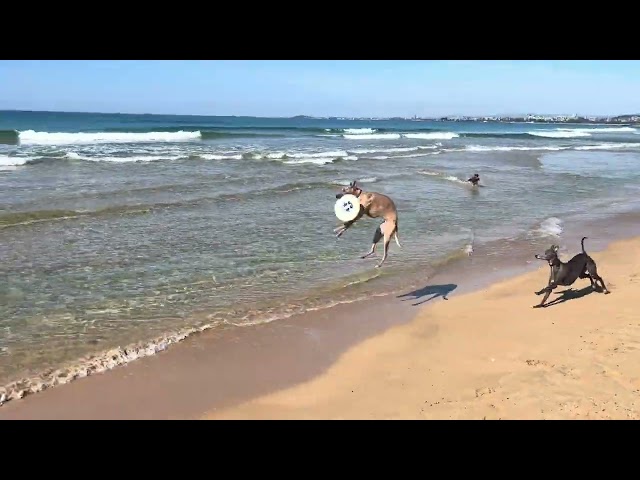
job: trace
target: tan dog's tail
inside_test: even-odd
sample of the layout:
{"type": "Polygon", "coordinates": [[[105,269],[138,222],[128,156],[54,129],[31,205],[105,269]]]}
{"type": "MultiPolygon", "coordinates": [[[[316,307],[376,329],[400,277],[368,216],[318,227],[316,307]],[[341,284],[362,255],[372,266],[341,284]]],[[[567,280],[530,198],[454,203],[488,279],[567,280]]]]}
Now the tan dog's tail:
{"type": "Polygon", "coordinates": [[[398,247],[402,248],[402,247],[399,241],[398,232],[398,227],[396,223],[396,227],[394,231],[394,237],[395,241],[398,246],[398,247]]]}

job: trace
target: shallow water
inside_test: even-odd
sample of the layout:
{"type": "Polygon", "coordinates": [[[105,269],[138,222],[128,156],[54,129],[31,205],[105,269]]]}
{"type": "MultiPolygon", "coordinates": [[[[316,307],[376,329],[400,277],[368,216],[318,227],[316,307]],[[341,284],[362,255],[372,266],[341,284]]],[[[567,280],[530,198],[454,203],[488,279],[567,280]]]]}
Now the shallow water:
{"type": "Polygon", "coordinates": [[[0,383],[72,361],[90,354],[195,326],[220,323],[250,324],[377,293],[402,288],[482,245],[514,244],[534,250],[562,234],[566,218],[602,218],[637,208],[639,141],[638,129],[555,125],[263,119],[19,113],[0,113],[0,230],[0,383]],[[391,195],[398,207],[402,250],[393,243],[384,269],[373,269],[377,259],[359,260],[367,250],[379,221],[365,218],[338,240],[333,237],[335,193],[350,180],[358,180],[364,188],[391,195]],[[484,187],[473,189],[464,181],[477,171],[484,187]]]}

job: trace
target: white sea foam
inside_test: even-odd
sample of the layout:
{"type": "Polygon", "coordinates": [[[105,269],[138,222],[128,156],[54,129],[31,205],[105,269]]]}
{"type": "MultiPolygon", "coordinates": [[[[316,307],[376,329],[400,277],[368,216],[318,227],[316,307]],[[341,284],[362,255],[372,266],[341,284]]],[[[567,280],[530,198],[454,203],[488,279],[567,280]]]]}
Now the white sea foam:
{"type": "MultiPolygon", "coordinates": [[[[378,179],[377,177],[366,177],[357,180],[358,183],[375,183],[379,180],[378,179]]],[[[341,186],[345,186],[349,185],[352,180],[336,180],[332,182],[333,184],[341,186]]]]}
{"type": "Polygon", "coordinates": [[[238,160],[242,159],[242,155],[240,154],[229,155],[209,154],[198,154],[199,157],[206,160],[238,160]]]}
{"type": "Polygon", "coordinates": [[[342,135],[343,138],[351,140],[397,140],[403,138],[408,139],[431,140],[450,140],[459,137],[458,133],[450,132],[418,132],[416,133],[384,133],[362,134],[355,135],[351,134],[346,134],[342,135]]]}
{"type": "Polygon", "coordinates": [[[570,130],[583,132],[594,133],[598,134],[599,133],[638,133],[639,131],[638,129],[631,127],[604,127],[600,128],[587,128],[565,129],[570,130]]]}
{"type": "Polygon", "coordinates": [[[553,130],[538,130],[526,132],[529,134],[535,136],[551,138],[572,138],[589,137],[593,135],[615,133],[638,133],[638,129],[630,127],[603,127],[601,128],[561,128],[553,130]]]}
{"type": "Polygon", "coordinates": [[[562,220],[556,217],[550,217],[542,222],[537,232],[542,235],[547,236],[559,237],[563,231],[562,224],[562,220]]]}
{"type": "Polygon", "coordinates": [[[427,146],[405,147],[389,148],[385,149],[381,148],[355,149],[349,151],[357,154],[384,153],[399,153],[408,152],[426,149],[435,149],[438,147],[435,145],[429,145],[427,146]]]}
{"type": "Polygon", "coordinates": [[[359,157],[355,156],[331,157],[321,156],[314,157],[310,156],[300,157],[284,161],[283,163],[288,164],[313,164],[322,165],[332,163],[338,158],[346,160],[356,161],[359,157]]]}
{"type": "MultiPolygon", "coordinates": [[[[152,152],[164,153],[164,155],[125,155],[123,151],[118,151],[119,155],[110,155],[105,151],[96,151],[95,154],[85,155],[71,150],[64,155],[67,159],[101,162],[120,162],[171,161],[196,156],[204,160],[240,160],[247,155],[256,159],[263,158],[278,160],[292,160],[284,163],[309,163],[310,159],[328,160],[324,162],[312,162],[317,164],[328,163],[338,158],[342,158],[346,160],[355,160],[359,158],[344,150],[326,151],[298,151],[294,152],[288,151],[279,151],[267,153],[250,152],[248,151],[243,154],[236,151],[221,151],[217,153],[205,153],[174,150],[153,150],[152,152]]],[[[141,151],[131,153],[143,153],[141,151]]]]}
{"type": "Polygon", "coordinates": [[[420,170],[416,173],[429,176],[439,177],[443,179],[457,184],[465,185],[471,185],[467,182],[457,177],[439,172],[424,170],[420,170]]]}
{"type": "Polygon", "coordinates": [[[310,164],[323,165],[333,163],[333,159],[329,158],[300,158],[302,159],[288,160],[283,162],[286,164],[310,164]]]}
{"type": "Polygon", "coordinates": [[[370,134],[377,132],[377,129],[367,128],[348,128],[343,130],[344,133],[349,134],[357,135],[370,134]]]}
{"type": "Polygon", "coordinates": [[[439,140],[450,140],[454,138],[458,138],[460,136],[456,133],[450,132],[432,132],[428,133],[407,133],[403,134],[403,137],[408,139],[439,140]]]}
{"type": "Polygon", "coordinates": [[[491,146],[469,145],[461,149],[447,149],[444,151],[462,151],[462,150],[470,152],[498,152],[521,151],[559,151],[572,148],[573,147],[553,146],[534,146],[530,147],[524,146],[491,146]]]}
{"type": "Polygon", "coordinates": [[[356,134],[358,135],[350,134],[346,134],[342,135],[344,139],[355,140],[397,140],[401,138],[401,135],[397,133],[376,133],[372,134],[356,134]]]}
{"type": "Polygon", "coordinates": [[[592,135],[586,131],[572,130],[540,130],[536,131],[531,131],[527,132],[529,135],[548,138],[570,138],[589,137],[592,135]]]}
{"type": "Polygon", "coordinates": [[[448,181],[453,182],[458,184],[469,185],[471,185],[469,183],[465,181],[454,176],[444,176],[443,178],[448,181]]]}
{"type": "Polygon", "coordinates": [[[441,176],[442,174],[438,172],[428,171],[422,170],[417,172],[424,175],[433,176],[441,176]]]}
{"type": "Polygon", "coordinates": [[[344,151],[327,151],[325,152],[318,152],[310,153],[306,152],[286,153],[287,157],[296,158],[336,158],[341,157],[345,158],[349,156],[348,152],[344,151]]]}
{"type": "Polygon", "coordinates": [[[640,143],[603,143],[605,144],[591,145],[587,145],[579,146],[575,147],[575,150],[585,151],[592,150],[606,150],[629,149],[640,149],[640,143]]]}
{"type": "MultiPolygon", "coordinates": [[[[366,128],[354,128],[336,129],[326,128],[325,131],[328,132],[340,132],[348,134],[356,135],[371,134],[377,132],[378,130],[373,128],[369,128],[365,127],[366,128]]],[[[340,135],[333,134],[333,136],[338,136],[340,135]]],[[[328,136],[326,135],[319,135],[322,136],[328,136]]]]}
{"type": "Polygon", "coordinates": [[[473,255],[474,250],[475,236],[475,232],[471,228],[469,243],[465,246],[463,250],[469,257],[473,255]]]}
{"type": "Polygon", "coordinates": [[[371,159],[376,160],[397,159],[410,158],[422,157],[440,154],[438,150],[437,152],[429,152],[409,154],[390,156],[385,155],[368,157],[371,159]]]}
{"type": "Polygon", "coordinates": [[[280,152],[272,152],[262,156],[262,158],[275,159],[281,159],[287,156],[287,154],[288,153],[279,151],[280,152]]]}
{"type": "Polygon", "coordinates": [[[480,153],[485,152],[499,152],[522,151],[553,151],[576,150],[606,150],[629,149],[640,149],[640,143],[601,143],[603,144],[575,146],[491,146],[469,145],[461,149],[457,148],[453,149],[442,149],[446,152],[463,151],[480,153]]]}
{"type": "Polygon", "coordinates": [[[0,167],[13,167],[20,166],[26,164],[26,162],[30,160],[30,158],[26,157],[4,156],[0,156],[0,167]]]}
{"type": "Polygon", "coordinates": [[[201,131],[190,132],[186,131],[170,132],[80,132],[76,133],[60,132],[37,132],[33,130],[19,131],[19,141],[21,145],[57,145],[80,144],[111,143],[133,143],[156,142],[180,142],[196,140],[201,138],[201,131]]]}
{"type": "Polygon", "coordinates": [[[80,360],[76,365],[61,368],[45,375],[39,377],[27,378],[11,383],[0,388],[0,405],[11,400],[20,399],[30,394],[37,393],[48,388],[68,383],[74,380],[110,370],[118,366],[129,363],[137,359],[153,355],[168,348],[172,344],[177,343],[194,334],[213,328],[215,324],[209,324],[198,327],[186,329],[180,332],[164,335],[149,342],[142,343],[123,348],[116,348],[103,353],[80,360]]]}
{"type": "Polygon", "coordinates": [[[149,155],[117,156],[84,156],[74,152],[69,152],[65,155],[68,159],[98,162],[127,163],[138,162],[174,161],[185,157],[188,155],[165,156],[155,155],[149,155]]]}
{"type": "Polygon", "coordinates": [[[345,158],[349,156],[349,153],[345,151],[337,151],[315,152],[305,152],[301,151],[297,152],[289,152],[277,151],[266,154],[253,154],[254,156],[259,157],[271,159],[301,158],[332,158],[330,159],[341,157],[345,158]]]}

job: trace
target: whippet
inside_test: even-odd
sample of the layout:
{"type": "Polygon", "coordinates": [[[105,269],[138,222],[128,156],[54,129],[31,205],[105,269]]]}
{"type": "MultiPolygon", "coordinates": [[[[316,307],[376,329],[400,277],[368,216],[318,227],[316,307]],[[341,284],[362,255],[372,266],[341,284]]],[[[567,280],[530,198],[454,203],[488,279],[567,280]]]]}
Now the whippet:
{"type": "Polygon", "coordinates": [[[392,199],[385,195],[375,192],[365,192],[356,185],[356,181],[352,181],[348,187],[343,187],[341,193],[336,194],[337,200],[346,194],[351,194],[357,197],[360,202],[360,209],[356,218],[343,224],[334,230],[338,239],[349,228],[365,214],[371,218],[384,218],[383,222],[375,231],[371,248],[367,254],[361,256],[362,259],[368,258],[375,253],[377,243],[384,237],[383,246],[383,256],[380,262],[375,266],[379,269],[386,260],[388,253],[388,248],[392,235],[398,246],[402,248],[398,235],[398,214],[395,204],[392,199]]]}
{"type": "Polygon", "coordinates": [[[477,186],[480,180],[480,178],[479,174],[475,173],[472,177],[467,180],[467,182],[471,182],[473,186],[477,186]]]}
{"type": "Polygon", "coordinates": [[[550,274],[547,286],[539,291],[535,292],[537,296],[546,293],[541,302],[533,308],[543,307],[545,302],[553,290],[559,286],[571,286],[578,279],[584,279],[589,278],[592,287],[595,291],[599,280],[605,294],[610,294],[602,278],[598,275],[596,262],[586,252],[584,246],[584,241],[588,237],[583,237],[581,241],[582,252],[577,254],[566,263],[561,261],[557,254],[559,248],[557,245],[553,245],[545,251],[544,255],[535,255],[536,259],[547,261],[550,267],[550,274]]]}

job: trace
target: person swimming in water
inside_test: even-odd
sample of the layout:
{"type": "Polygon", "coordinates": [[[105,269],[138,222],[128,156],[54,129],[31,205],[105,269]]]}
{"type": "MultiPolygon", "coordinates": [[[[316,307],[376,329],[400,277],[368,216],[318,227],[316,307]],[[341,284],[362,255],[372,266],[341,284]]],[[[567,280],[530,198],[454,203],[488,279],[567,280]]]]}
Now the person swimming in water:
{"type": "Polygon", "coordinates": [[[472,177],[467,180],[467,181],[472,183],[473,186],[477,186],[480,180],[480,178],[479,174],[475,173],[472,177]]]}

